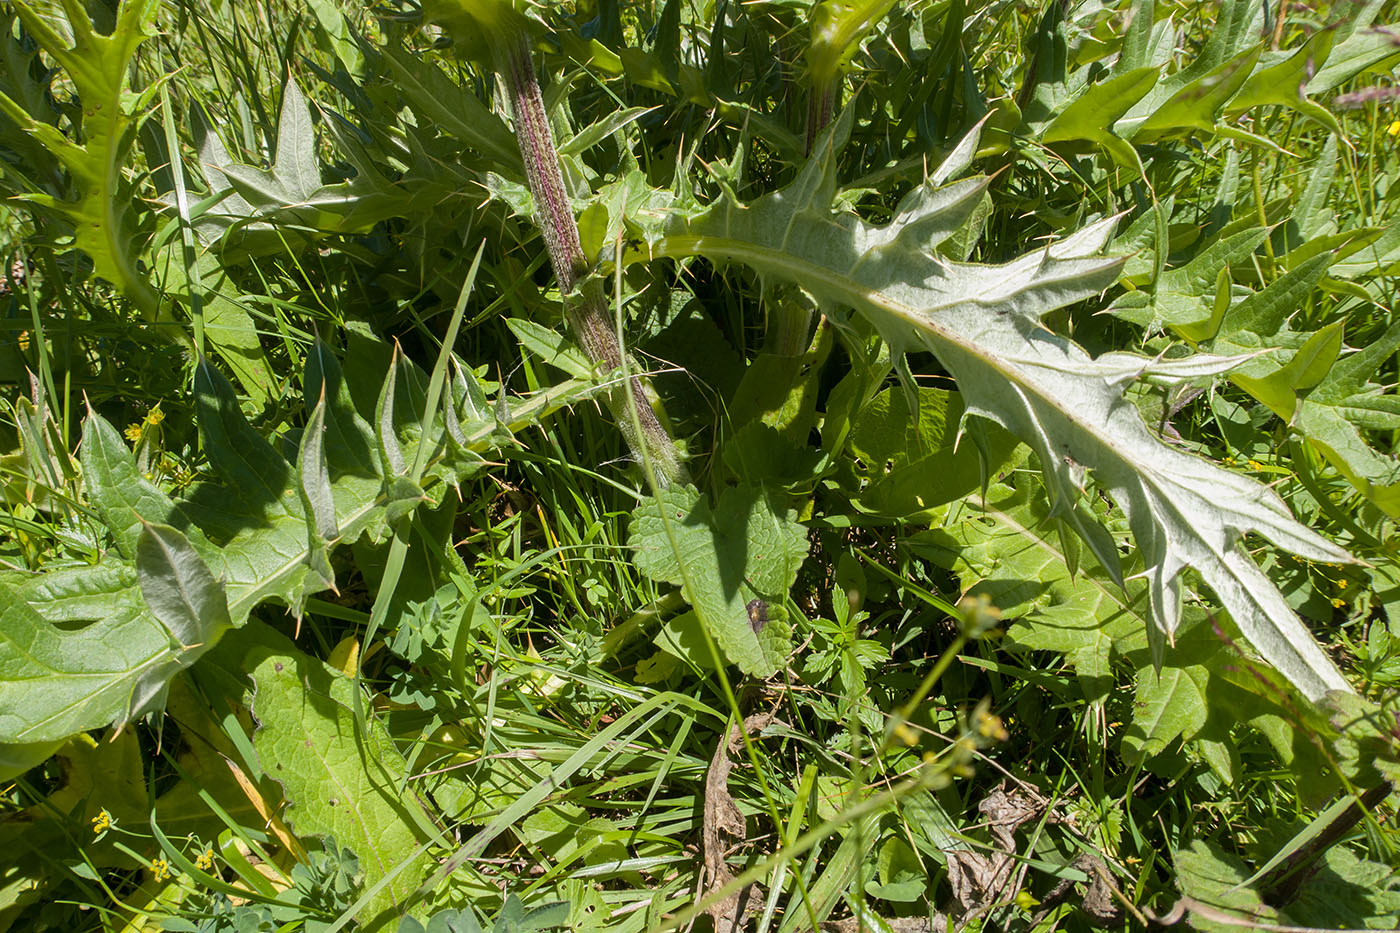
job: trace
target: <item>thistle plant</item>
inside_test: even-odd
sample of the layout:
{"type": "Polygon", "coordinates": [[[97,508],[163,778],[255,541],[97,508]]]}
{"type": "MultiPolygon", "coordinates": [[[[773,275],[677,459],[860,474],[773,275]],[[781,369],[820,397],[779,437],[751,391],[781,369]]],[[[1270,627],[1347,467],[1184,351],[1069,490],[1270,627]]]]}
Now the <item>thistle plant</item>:
{"type": "MultiPolygon", "coordinates": [[[[601,279],[590,274],[590,264],[582,248],[578,229],[531,53],[532,23],[508,0],[434,0],[423,5],[427,19],[440,23],[466,58],[489,63],[504,87],[538,223],[563,301],[565,317],[576,339],[591,363],[610,373],[624,367],[624,352],[601,279]]],[[[602,395],[634,456],[648,464],[663,487],[685,477],[686,472],[669,431],[648,402],[648,395],[639,376],[632,375],[602,395]]]]}

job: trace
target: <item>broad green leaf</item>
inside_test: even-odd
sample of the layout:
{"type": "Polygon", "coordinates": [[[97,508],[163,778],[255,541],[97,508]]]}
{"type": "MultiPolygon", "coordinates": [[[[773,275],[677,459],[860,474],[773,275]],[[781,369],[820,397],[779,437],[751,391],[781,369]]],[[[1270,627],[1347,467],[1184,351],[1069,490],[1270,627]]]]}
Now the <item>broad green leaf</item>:
{"type": "MultiPolygon", "coordinates": [[[[1202,840],[1197,840],[1174,853],[1177,883],[1182,893],[1231,918],[1241,925],[1255,926],[1260,923],[1278,923],[1277,911],[1265,903],[1255,890],[1240,886],[1250,872],[1238,857],[1225,853],[1217,846],[1202,840]]],[[[1221,923],[1197,916],[1193,918],[1193,927],[1212,933],[1222,933],[1240,929],[1233,923],[1221,923]]]]}
{"type": "Polygon", "coordinates": [[[1221,66],[1213,73],[1203,76],[1178,92],[1140,122],[1127,121],[1121,132],[1137,143],[1153,142],[1170,133],[1196,130],[1211,132],[1216,129],[1216,116],[1233,97],[1248,78],[1258,59],[1260,49],[1256,48],[1221,66]]]}
{"type": "Polygon", "coordinates": [[[339,536],[334,497],[329,469],[324,449],[325,419],[326,402],[323,394],[313,411],[304,431],[298,462],[303,505],[311,519],[309,526],[319,538],[330,539],[339,536]]]}
{"type": "Polygon", "coordinates": [[[1400,906],[1392,867],[1364,859],[1342,846],[1332,846],[1320,853],[1314,869],[1296,874],[1288,885],[1288,896],[1282,909],[1272,906],[1259,884],[1246,883],[1251,873],[1245,862],[1213,842],[1198,840],[1175,852],[1176,879],[1181,892],[1216,913],[1215,917],[1193,910],[1192,927],[1213,933],[1232,933],[1244,926],[1279,924],[1296,929],[1347,929],[1388,928],[1400,906]]]}
{"type": "MultiPolygon", "coordinates": [[[[1331,405],[1305,398],[1300,404],[1292,424],[1358,491],[1388,515],[1400,518],[1400,458],[1379,452],[1365,436],[1345,405],[1331,405]]],[[[1395,404],[1396,397],[1391,394],[1391,416],[1400,421],[1400,405],[1395,404]]]]}
{"type": "Polygon", "coordinates": [[[1313,387],[1323,380],[1341,352],[1345,321],[1337,321],[1311,334],[1286,363],[1261,376],[1234,374],[1232,380],[1266,405],[1285,421],[1292,420],[1296,408],[1297,394],[1313,387]]]}
{"type": "Polygon", "coordinates": [[[932,252],[974,205],[982,180],[917,188],[902,201],[889,224],[872,227],[853,213],[835,210],[835,159],[851,123],[849,110],[825,137],[793,184],[744,206],[728,198],[691,216],[678,215],[669,234],[650,248],[654,256],[694,255],[748,264],[767,278],[801,285],[831,314],[845,306],[864,316],[899,353],[916,346],[931,350],[955,377],[969,413],[1005,426],[1037,452],[1057,514],[1080,534],[1111,575],[1117,574],[1118,552],[1094,519],[1078,506],[1088,470],[1125,513],[1147,570],[1154,625],[1148,630],[1159,652],[1181,619],[1182,571],[1192,566],[1215,592],[1251,643],[1311,699],[1348,684],[1280,594],[1242,547],[1241,536],[1253,532],[1312,560],[1348,561],[1346,552],[1294,520],[1280,498],[1266,487],[1160,441],[1122,394],[1134,380],[1173,384],[1230,371],[1240,360],[1203,355],[1163,361],[1119,352],[1092,357],[1071,340],[1044,329],[1039,317],[1057,307],[1092,296],[1115,281],[1123,261],[1096,255],[1112,234],[1112,220],[1092,225],[1063,240],[999,266],[948,262],[932,252]]]}
{"type": "Polygon", "coordinates": [[[187,521],[176,504],[138,470],[130,451],[116,430],[96,412],[90,410],[82,430],[81,459],[88,496],[113,536],[118,549],[127,559],[135,560],[144,522],[186,525],[187,521]]]}
{"type": "Polygon", "coordinates": [[[790,631],[783,604],[807,552],[806,531],[792,513],[759,488],[735,487],[725,489],[713,510],[693,487],[673,487],[662,492],[659,498],[645,501],[633,514],[629,538],[637,567],[654,581],[678,584],[702,623],[730,661],[748,674],[766,678],[782,668],[791,650],[790,631]]]}
{"type": "Polygon", "coordinates": [[[1334,256],[1328,254],[1310,259],[1225,313],[1209,346],[1213,352],[1275,351],[1244,364],[1231,378],[1285,422],[1319,452],[1362,494],[1389,515],[1400,516],[1400,460],[1376,448],[1363,432],[1367,430],[1392,430],[1400,426],[1400,396],[1372,380],[1400,344],[1400,326],[1392,327],[1367,348],[1342,356],[1344,321],[1336,321],[1310,334],[1288,331],[1285,325],[1331,265],[1334,256]]]}
{"type": "Polygon", "coordinates": [[[147,523],[138,540],[135,566],[141,593],[150,612],[172,636],[175,645],[182,653],[207,648],[232,624],[222,584],[214,577],[185,536],[178,530],[167,525],[147,523]]]}
{"type": "Polygon", "coordinates": [[[314,127],[308,103],[296,82],[289,78],[284,86],[282,104],[278,121],[277,140],[273,173],[294,202],[307,200],[322,186],[314,127]]]}
{"type": "Polygon", "coordinates": [[[1134,702],[1133,721],[1123,740],[1128,761],[1136,763],[1165,751],[1170,744],[1197,735],[1207,720],[1209,672],[1203,667],[1196,665],[1182,667],[1165,665],[1159,669],[1145,669],[1139,677],[1134,702]]]}
{"type": "Polygon", "coordinates": [[[915,534],[906,541],[913,550],[956,572],[967,593],[987,596],[1009,622],[1008,642],[1027,649],[1056,651],[1067,656],[1088,698],[1103,698],[1111,685],[1111,660],[1136,638],[1140,646],[1144,628],[1150,624],[1145,588],[1140,583],[1130,584],[1131,597],[1115,584],[1091,556],[1085,556],[1077,573],[1071,572],[1063,538],[1058,532],[1044,496],[998,484],[989,487],[984,502],[979,494],[970,495],[949,509],[939,528],[915,534]]]}
{"type": "Polygon", "coordinates": [[[1150,292],[1131,292],[1116,301],[1112,309],[1114,315],[1144,326],[1169,326],[1188,334],[1195,334],[1202,323],[1213,317],[1218,277],[1222,268],[1245,262],[1268,238],[1268,229],[1261,227],[1252,227],[1214,240],[1185,264],[1162,272],[1157,278],[1155,286],[1150,292]]]}
{"type": "Polygon", "coordinates": [[[1121,164],[1141,172],[1141,163],[1134,148],[1110,129],[1125,113],[1154,87],[1160,75],[1158,67],[1143,67],[1115,75],[1089,88],[1058,112],[1041,133],[1042,142],[1051,143],[1076,140],[1086,140],[1100,144],[1121,164]]]}
{"type": "Polygon", "coordinates": [[[1005,466],[1018,442],[993,425],[979,447],[969,436],[957,441],[963,414],[962,398],[945,390],[921,387],[916,390],[918,410],[911,413],[908,393],[896,387],[880,393],[855,416],[848,441],[852,455],[857,459],[857,474],[864,484],[857,499],[862,507],[880,514],[898,517],[913,515],[962,497],[980,487],[986,476],[993,476],[1005,466]]]}
{"type": "Polygon", "coordinates": [[[1331,51],[1335,35],[1335,28],[1320,29],[1281,62],[1273,63],[1258,67],[1229,102],[1227,110],[1234,112],[1270,104],[1288,107],[1314,119],[1335,134],[1342,135],[1342,129],[1336,118],[1327,110],[1308,98],[1305,90],[1310,76],[1323,67],[1331,51]]]}
{"type": "Polygon", "coordinates": [[[811,7],[810,39],[805,54],[814,87],[823,87],[834,78],[864,37],[894,6],[894,0],[822,0],[811,7]]]}
{"type": "MultiPolygon", "coordinates": [[[[1335,89],[1358,75],[1392,64],[1400,57],[1400,52],[1393,39],[1394,24],[1373,29],[1364,29],[1348,35],[1334,46],[1325,65],[1318,70],[1307,83],[1307,92],[1316,95],[1335,89]]],[[[1339,30],[1339,36],[1353,28],[1352,17],[1343,17],[1339,30]]]]}
{"type": "Polygon", "coordinates": [[[594,366],[588,361],[587,356],[560,331],[521,318],[510,318],[506,322],[523,349],[527,350],[542,361],[558,368],[572,376],[582,378],[594,373],[594,366]]]}
{"type": "Polygon", "coordinates": [[[288,803],[287,822],[299,836],[330,836],[356,853],[368,888],[396,869],[398,873],[369,905],[362,921],[367,929],[391,929],[390,920],[402,914],[431,862],[419,847],[426,837],[419,824],[427,821],[413,792],[403,792],[406,765],[383,724],[372,717],[361,731],[355,719],[355,680],[287,645],[280,650],[257,646],[246,657],[255,687],[253,713],[259,725],[252,742],[265,771],[282,786],[288,803]]]}
{"type": "Polygon", "coordinates": [[[20,590],[0,583],[0,744],[52,742],[91,728],[128,721],[161,704],[166,684],[197,652],[178,650],[178,638],[148,611],[131,568],[118,566],[84,569],[80,578],[71,571],[53,571],[20,590]]]}
{"type": "Polygon", "coordinates": [[[481,465],[481,453],[509,439],[511,431],[596,391],[592,382],[574,381],[520,400],[500,424],[475,378],[458,367],[448,392],[451,417],[428,419],[434,438],[422,439],[422,395],[405,391],[403,418],[390,420],[390,429],[433,447],[422,487],[408,494],[383,478],[375,455],[376,437],[355,405],[335,358],[320,344],[309,352],[306,382],[316,400],[297,465],[290,463],[246,421],[230,384],[205,361],[196,370],[196,410],[211,474],[195,484],[178,504],[144,477],[119,434],[94,411],[84,426],[81,455],[91,500],[118,547],[99,565],[38,573],[0,596],[0,746],[47,744],[88,729],[121,724],[162,705],[169,679],[209,649],[229,625],[242,625],[256,604],[275,598],[296,612],[308,596],[333,585],[327,554],[330,547],[385,533],[394,507],[405,512],[481,465]]]}
{"type": "Polygon", "coordinates": [[[438,23],[453,40],[459,53],[474,61],[492,63],[503,46],[521,41],[537,28],[537,24],[524,13],[530,7],[520,0],[429,0],[422,6],[425,21],[438,23]]]}

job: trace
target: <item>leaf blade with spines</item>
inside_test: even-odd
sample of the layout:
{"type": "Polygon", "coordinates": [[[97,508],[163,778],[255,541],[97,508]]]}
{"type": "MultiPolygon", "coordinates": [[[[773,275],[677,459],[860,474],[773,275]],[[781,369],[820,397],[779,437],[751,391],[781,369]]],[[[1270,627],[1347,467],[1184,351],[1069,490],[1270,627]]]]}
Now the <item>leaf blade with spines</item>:
{"type": "MultiPolygon", "coordinates": [[[[196,379],[196,407],[212,472],[177,503],[142,475],[121,436],[96,412],[89,413],[81,453],[91,503],[118,545],[98,565],[49,570],[25,577],[14,590],[0,584],[0,747],[59,741],[75,733],[110,725],[119,726],[162,705],[170,679],[199,657],[228,625],[241,625],[258,603],[275,598],[296,611],[307,596],[333,585],[319,540],[326,549],[386,530],[392,490],[386,490],[374,453],[375,438],[353,403],[338,363],[320,346],[308,356],[308,378],[326,425],[323,447],[338,533],[333,540],[320,533],[329,530],[321,479],[306,477],[320,492],[314,509],[303,502],[301,469],[289,463],[247,423],[229,382],[202,361],[196,379]],[[175,588],[144,598],[141,575],[150,595],[154,577],[180,577],[175,588]]],[[[521,400],[501,423],[486,413],[504,413],[504,394],[491,410],[481,386],[461,373],[451,394],[460,437],[435,439],[425,475],[437,495],[444,484],[481,464],[482,452],[510,440],[510,433],[599,390],[592,380],[572,380],[521,400]]]]}
{"type": "Polygon", "coordinates": [[[728,199],[703,211],[677,212],[668,233],[650,247],[654,256],[700,255],[748,264],[767,277],[798,283],[826,308],[853,307],[899,352],[916,346],[931,350],[956,379],[970,414],[991,419],[1030,444],[1039,456],[1056,514],[1079,532],[1111,574],[1120,559],[1094,521],[1077,506],[1086,467],[1125,512],[1147,569],[1154,625],[1148,629],[1158,650],[1180,621],[1183,573],[1189,566],[1201,574],[1256,648],[1310,698],[1350,686],[1269,580],[1244,551],[1240,539],[1254,531],[1311,560],[1350,561],[1345,551],[1298,523],[1273,491],[1160,441],[1122,394],[1134,380],[1172,383],[1227,371],[1240,361],[1202,355],[1169,361],[1113,352],[1096,357],[1040,324],[1042,314],[1098,293],[1114,283],[1124,260],[1097,256],[1111,235],[1114,219],[1094,223],[1060,242],[999,266],[950,263],[913,235],[931,223],[926,211],[939,200],[931,193],[906,196],[889,225],[872,227],[852,213],[833,211],[835,156],[850,129],[849,110],[825,136],[793,185],[745,206],[728,199]],[[868,265],[866,258],[881,253],[894,254],[868,265]]]}

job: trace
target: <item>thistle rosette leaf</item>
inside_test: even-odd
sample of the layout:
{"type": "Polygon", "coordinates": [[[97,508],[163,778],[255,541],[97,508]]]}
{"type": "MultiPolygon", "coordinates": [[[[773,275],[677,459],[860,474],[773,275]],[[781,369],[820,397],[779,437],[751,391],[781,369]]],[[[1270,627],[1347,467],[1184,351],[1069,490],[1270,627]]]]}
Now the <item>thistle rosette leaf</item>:
{"type": "Polygon", "coordinates": [[[329,349],[319,343],[309,353],[304,377],[309,418],[298,449],[291,459],[247,422],[230,383],[207,362],[200,362],[195,379],[195,411],[210,472],[181,499],[174,499],[143,474],[118,431],[94,411],[84,423],[81,457],[86,498],[110,533],[113,546],[97,565],[0,576],[0,773],[34,763],[35,757],[76,732],[125,723],[163,707],[170,680],[198,659],[264,601],[278,601],[298,616],[308,597],[336,586],[328,553],[337,546],[385,537],[392,522],[425,503],[438,503],[447,490],[482,467],[482,454],[508,441],[510,432],[598,390],[593,380],[574,380],[517,401],[509,415],[491,405],[471,371],[458,368],[431,414],[423,387],[428,377],[406,360],[394,359],[374,427],[354,401],[353,383],[329,349]],[[422,449],[421,486],[386,468],[379,455],[386,450],[414,459],[422,449]]]}
{"type": "Polygon", "coordinates": [[[1039,455],[1055,519],[1082,538],[1112,577],[1122,579],[1117,543],[1081,502],[1089,472],[1124,512],[1142,557],[1151,597],[1151,636],[1157,658],[1181,620],[1184,570],[1195,568],[1261,655],[1312,700],[1349,684],[1242,546],[1250,532],[1313,561],[1349,562],[1348,553],[1297,522],[1279,497],[1265,486],[1166,444],[1150,430],[1123,392],[1140,379],[1169,385],[1228,372],[1244,358],[1200,354],[1170,361],[1117,352],[1094,357],[1072,341],[1043,327],[1039,319],[1049,311],[1092,297],[1115,283],[1125,259],[1101,256],[1117,218],[1101,220],[1052,245],[999,265],[952,262],[935,251],[970,217],[989,180],[975,177],[943,185],[969,165],[977,143],[975,130],[928,180],[903,199],[889,224],[872,226],[852,212],[834,209],[836,157],[852,125],[849,110],[823,137],[795,183],[746,205],[728,197],[700,212],[676,213],[667,234],[651,246],[652,256],[698,255],[750,265],[766,279],[799,284],[839,321],[842,308],[854,309],[899,352],[930,349],[957,380],[968,415],[989,419],[1014,433],[1039,455]]]}

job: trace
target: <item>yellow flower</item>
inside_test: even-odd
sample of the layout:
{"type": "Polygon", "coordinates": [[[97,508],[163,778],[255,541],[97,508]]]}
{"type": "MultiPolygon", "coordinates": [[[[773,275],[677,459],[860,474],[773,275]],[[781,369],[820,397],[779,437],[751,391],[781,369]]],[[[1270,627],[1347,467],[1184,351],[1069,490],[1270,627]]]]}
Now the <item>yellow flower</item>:
{"type": "Polygon", "coordinates": [[[1262,464],[1258,461],[1253,459],[1248,460],[1248,465],[1251,470],[1258,471],[1263,468],[1262,464]]]}
{"type": "Polygon", "coordinates": [[[919,738],[916,732],[905,723],[902,722],[895,726],[894,735],[908,746],[916,746],[919,742],[919,738]]]}
{"type": "Polygon", "coordinates": [[[1001,718],[993,714],[986,714],[979,716],[976,725],[977,731],[983,738],[1004,741],[1008,739],[1009,735],[1004,726],[1001,718]]]}
{"type": "Polygon", "coordinates": [[[96,817],[92,818],[93,830],[95,834],[100,834],[104,832],[114,824],[110,813],[103,808],[96,817]]]}
{"type": "Polygon", "coordinates": [[[163,857],[156,857],[151,864],[150,869],[156,882],[160,882],[170,878],[172,874],[168,860],[163,857]]]}
{"type": "Polygon", "coordinates": [[[1347,588],[1349,582],[1346,578],[1342,578],[1337,581],[1337,585],[1339,590],[1343,590],[1347,588]]]}
{"type": "Polygon", "coordinates": [[[196,868],[207,871],[214,866],[214,852],[212,847],[208,847],[196,860],[195,864],[196,868]]]}
{"type": "Polygon", "coordinates": [[[131,424],[125,429],[124,433],[128,440],[134,443],[139,443],[149,428],[158,427],[163,421],[165,416],[158,401],[147,413],[141,422],[131,424]]]}
{"type": "Polygon", "coordinates": [[[1387,128],[1387,133],[1391,136],[1400,136],[1400,119],[1397,119],[1389,124],[1387,128]]]}
{"type": "Polygon", "coordinates": [[[1336,608],[1341,608],[1345,605],[1344,601],[1338,598],[1333,598],[1330,603],[1336,608]]]}

